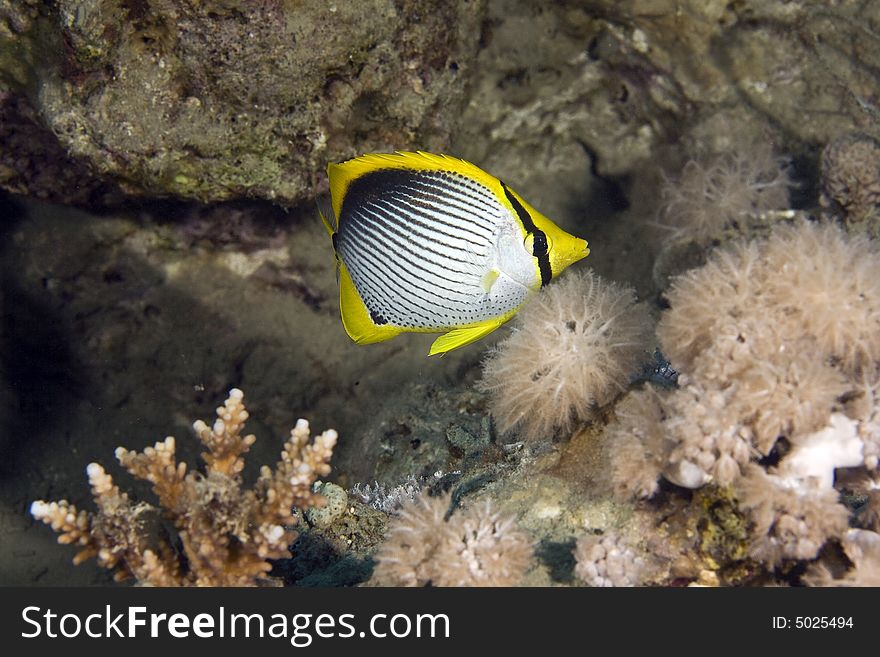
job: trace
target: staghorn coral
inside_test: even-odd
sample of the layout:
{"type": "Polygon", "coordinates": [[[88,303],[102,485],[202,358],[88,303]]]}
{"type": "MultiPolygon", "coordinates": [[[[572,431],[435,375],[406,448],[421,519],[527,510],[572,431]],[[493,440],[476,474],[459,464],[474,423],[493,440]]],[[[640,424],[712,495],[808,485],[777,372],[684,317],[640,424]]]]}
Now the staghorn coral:
{"type": "Polygon", "coordinates": [[[659,223],[671,231],[672,241],[691,241],[706,243],[721,236],[730,229],[740,229],[769,211],[789,208],[789,190],[792,185],[786,160],[775,155],[771,144],[766,141],[757,141],[718,155],[706,156],[686,163],[678,177],[666,178],[661,190],[662,202],[659,213],[659,223]]]}
{"type": "Polygon", "coordinates": [[[518,428],[524,436],[531,439],[551,437],[555,428],[569,433],[576,421],[591,419],[595,409],[608,403],[621,392],[650,352],[649,346],[651,323],[648,311],[644,304],[637,303],[634,290],[603,279],[589,270],[570,274],[547,287],[517,316],[512,333],[490,353],[484,364],[480,388],[491,395],[490,409],[500,431],[507,434],[518,428]]]}
{"type": "Polygon", "coordinates": [[[609,535],[603,536],[594,536],[588,535],[578,539],[574,553],[576,561],[575,573],[579,579],[594,587],[631,587],[639,584],[645,564],[644,559],[638,555],[618,537],[609,535]]]}
{"type": "Polygon", "coordinates": [[[823,151],[821,161],[822,194],[819,201],[823,206],[842,210],[845,220],[849,223],[855,223],[877,215],[877,209],[880,204],[880,142],[868,135],[860,133],[842,135],[828,144],[823,151]]]}
{"type": "Polygon", "coordinates": [[[162,586],[239,586],[275,583],[267,574],[272,567],[268,560],[289,557],[288,547],[298,534],[290,528],[298,522],[292,508],[304,509],[322,504],[322,498],[311,491],[317,477],[329,474],[329,461],[337,439],[336,431],[328,430],[311,441],[308,421],[298,420],[274,470],[264,465],[253,489],[243,491],[240,473],[244,466],[244,456],[256,439],[254,435],[241,435],[247,415],[241,390],[232,388],[212,427],[199,420],[193,426],[204,447],[205,472],[192,471],[175,459],[175,439],[171,436],[139,453],[119,447],[115,453],[121,465],[135,477],[150,482],[160,506],[134,502],[115,485],[110,475],[97,463],[89,464],[87,471],[98,513],[81,510],[64,500],[57,502],[34,501],[30,513],[60,533],[59,543],[75,544],[81,548],[73,560],[77,564],[95,555],[100,565],[115,571],[116,580],[135,577],[139,583],[162,586]],[[177,550],[177,541],[158,529],[162,519],[174,526],[182,551],[177,550]]]}
{"type": "Polygon", "coordinates": [[[423,493],[412,502],[404,504],[389,528],[385,541],[376,555],[377,564],[374,574],[374,582],[384,585],[409,586],[511,586],[521,579],[532,558],[532,541],[517,528],[514,519],[495,510],[489,500],[446,518],[452,497],[448,494],[434,499],[423,493]]]}

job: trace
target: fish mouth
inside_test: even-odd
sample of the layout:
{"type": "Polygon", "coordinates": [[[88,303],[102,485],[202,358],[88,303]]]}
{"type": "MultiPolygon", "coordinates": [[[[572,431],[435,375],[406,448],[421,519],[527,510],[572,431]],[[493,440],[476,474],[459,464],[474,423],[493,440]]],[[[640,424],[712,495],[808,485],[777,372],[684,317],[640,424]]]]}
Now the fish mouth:
{"type": "Polygon", "coordinates": [[[554,277],[558,275],[571,265],[585,258],[591,253],[586,240],[578,238],[576,242],[571,243],[568,247],[551,254],[551,267],[554,277]]]}

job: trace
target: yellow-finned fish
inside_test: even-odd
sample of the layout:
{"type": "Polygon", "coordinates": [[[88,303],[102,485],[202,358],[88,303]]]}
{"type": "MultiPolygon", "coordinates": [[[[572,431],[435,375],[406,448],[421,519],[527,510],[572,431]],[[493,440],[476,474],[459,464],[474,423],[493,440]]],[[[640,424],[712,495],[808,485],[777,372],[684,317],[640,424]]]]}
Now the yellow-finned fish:
{"type": "Polygon", "coordinates": [[[501,181],[472,164],[454,157],[418,152],[401,152],[394,154],[370,154],[328,166],[332,206],[336,219],[335,229],[322,214],[337,257],[342,322],[350,338],[360,345],[387,340],[403,332],[444,332],[431,346],[430,355],[443,353],[481,339],[512,317],[532,294],[573,263],[589,255],[586,241],[568,234],[535,209],[501,181]]]}

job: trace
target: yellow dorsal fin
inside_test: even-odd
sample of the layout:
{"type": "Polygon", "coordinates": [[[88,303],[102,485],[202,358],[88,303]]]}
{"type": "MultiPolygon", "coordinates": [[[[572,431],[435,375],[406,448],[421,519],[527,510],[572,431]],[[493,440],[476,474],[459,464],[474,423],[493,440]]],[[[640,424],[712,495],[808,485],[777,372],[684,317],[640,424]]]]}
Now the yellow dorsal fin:
{"type": "Polygon", "coordinates": [[[373,321],[350,276],[344,264],[340,262],[338,266],[338,272],[340,288],[340,313],[345,330],[352,340],[358,344],[369,344],[386,340],[393,338],[401,332],[400,328],[389,326],[379,326],[373,321]]]}
{"type": "Polygon", "coordinates": [[[499,327],[506,320],[497,318],[494,318],[471,327],[455,329],[444,334],[435,340],[432,344],[429,353],[430,356],[447,352],[469,344],[484,337],[499,327]]]}
{"type": "Polygon", "coordinates": [[[502,194],[499,180],[471,163],[448,155],[439,155],[418,151],[416,152],[398,152],[394,154],[370,154],[357,157],[338,164],[329,164],[328,169],[333,210],[337,218],[340,216],[342,204],[350,184],[356,179],[368,173],[383,169],[405,169],[425,171],[447,171],[459,173],[479,182],[497,194],[502,194]]]}

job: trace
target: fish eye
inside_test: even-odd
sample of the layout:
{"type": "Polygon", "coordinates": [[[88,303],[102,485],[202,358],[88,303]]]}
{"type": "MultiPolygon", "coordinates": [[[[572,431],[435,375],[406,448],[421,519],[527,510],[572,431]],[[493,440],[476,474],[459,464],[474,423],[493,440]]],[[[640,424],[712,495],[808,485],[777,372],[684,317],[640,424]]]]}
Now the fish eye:
{"type": "Polygon", "coordinates": [[[526,248],[531,251],[532,255],[536,257],[546,256],[550,249],[550,241],[546,234],[541,231],[538,231],[528,236],[532,238],[530,244],[528,237],[526,241],[526,248]]]}

